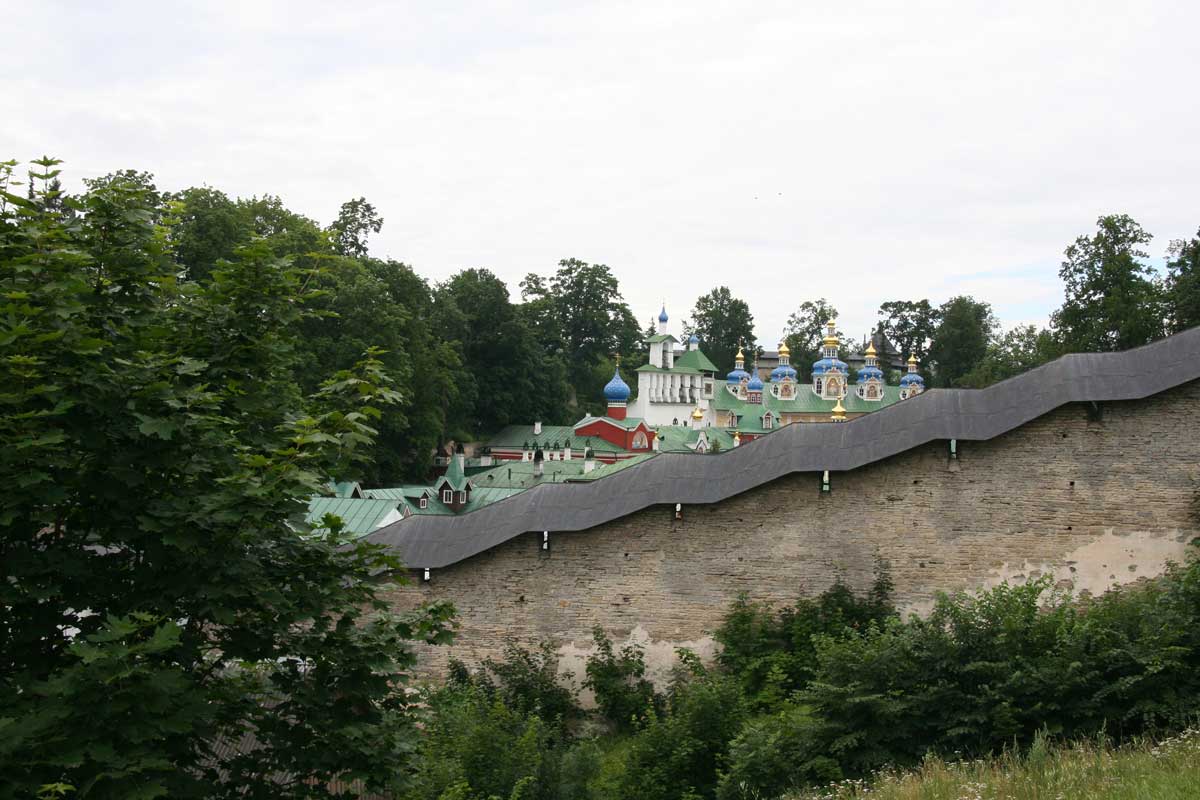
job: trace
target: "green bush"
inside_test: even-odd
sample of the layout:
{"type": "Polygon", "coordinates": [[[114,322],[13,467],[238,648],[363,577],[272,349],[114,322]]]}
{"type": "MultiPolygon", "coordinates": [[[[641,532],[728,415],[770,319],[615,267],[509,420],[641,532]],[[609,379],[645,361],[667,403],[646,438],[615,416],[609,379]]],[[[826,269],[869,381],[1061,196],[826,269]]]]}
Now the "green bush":
{"type": "Polygon", "coordinates": [[[560,753],[562,741],[555,729],[533,714],[526,714],[507,707],[499,698],[491,698],[476,685],[448,686],[429,697],[431,716],[423,732],[418,768],[407,796],[413,800],[444,797],[459,800],[488,800],[492,797],[555,800],[558,796],[560,753]]]}
{"type": "Polygon", "coordinates": [[[777,611],[768,605],[749,601],[746,595],[739,595],[713,637],[723,646],[717,661],[727,670],[737,676],[753,707],[759,710],[774,710],[811,680],[817,663],[815,635],[841,636],[849,632],[862,630],[896,616],[891,599],[892,583],[887,563],[878,562],[873,586],[865,596],[857,597],[839,577],[830,588],[815,598],[800,598],[794,605],[777,611]]]}
{"type": "Polygon", "coordinates": [[[618,654],[601,627],[593,628],[593,639],[596,650],[586,661],[586,677],[583,686],[593,691],[599,712],[621,730],[640,728],[648,717],[662,708],[662,701],[649,680],[645,678],[646,666],[642,649],[635,644],[626,645],[618,654]]]}
{"type": "Polygon", "coordinates": [[[728,768],[721,777],[717,794],[718,800],[748,800],[765,797],[775,797],[792,788],[841,780],[842,773],[837,761],[822,753],[817,732],[818,724],[807,707],[788,703],[781,711],[749,721],[729,746],[728,768]]]}
{"type": "Polygon", "coordinates": [[[511,642],[506,645],[503,660],[486,659],[481,668],[472,674],[462,662],[452,661],[450,669],[450,682],[459,686],[471,685],[476,687],[490,699],[498,699],[508,708],[520,714],[535,716],[556,729],[559,735],[565,735],[567,725],[582,714],[573,686],[563,685],[573,683],[573,675],[568,672],[560,676],[557,669],[557,658],[551,645],[546,642],[535,650],[529,650],[511,642]]]}
{"type": "Polygon", "coordinates": [[[670,701],[663,714],[650,715],[644,728],[632,740],[625,773],[618,796],[630,800],[684,800],[695,797],[712,798],[715,794],[719,772],[725,765],[729,743],[737,734],[746,718],[745,704],[738,683],[727,675],[706,670],[692,654],[681,651],[683,668],[677,670],[669,693],[670,701]]]}
{"type": "Polygon", "coordinates": [[[1004,585],[976,596],[941,596],[929,618],[898,622],[843,638],[819,637],[817,677],[801,695],[821,721],[819,736],[823,747],[850,774],[864,774],[887,764],[912,765],[929,753],[977,755],[1014,745],[1027,746],[1043,728],[1053,735],[1076,739],[1104,730],[1120,739],[1149,731],[1180,728],[1196,711],[1200,700],[1200,658],[1196,630],[1200,615],[1200,567],[1194,561],[1188,568],[1172,567],[1163,581],[1114,590],[1095,600],[1078,600],[1050,591],[1048,579],[1017,587],[1004,585]]]}

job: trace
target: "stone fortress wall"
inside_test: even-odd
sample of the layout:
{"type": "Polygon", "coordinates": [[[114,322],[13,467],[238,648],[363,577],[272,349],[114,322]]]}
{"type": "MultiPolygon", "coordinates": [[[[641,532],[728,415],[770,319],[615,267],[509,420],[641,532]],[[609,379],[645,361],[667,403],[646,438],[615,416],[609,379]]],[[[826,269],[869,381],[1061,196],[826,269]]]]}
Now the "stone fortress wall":
{"type": "Polygon", "coordinates": [[[458,608],[461,625],[457,644],[424,652],[421,665],[427,674],[440,674],[451,655],[472,664],[499,655],[508,639],[527,646],[550,640],[563,658],[563,666],[580,675],[594,624],[618,641],[634,639],[645,643],[651,667],[661,675],[671,662],[675,647],[689,647],[708,657],[715,651],[711,633],[738,592],[780,604],[826,589],[839,573],[856,589],[869,586],[876,557],[889,561],[899,603],[909,611],[927,610],[938,591],[981,588],[1047,574],[1079,591],[1101,592],[1108,587],[1160,574],[1168,560],[1183,560],[1189,542],[1200,535],[1194,504],[1200,484],[1200,380],[1143,399],[1092,404],[1073,402],[988,441],[958,442],[955,460],[946,441],[931,442],[858,469],[831,475],[831,492],[821,493],[821,473],[794,473],[711,505],[684,505],[679,520],[672,505],[656,505],[584,531],[551,534],[550,550],[542,550],[541,533],[524,534],[462,561],[435,570],[427,583],[414,573],[408,586],[388,587],[384,593],[398,609],[436,599],[450,599],[458,608]]]}

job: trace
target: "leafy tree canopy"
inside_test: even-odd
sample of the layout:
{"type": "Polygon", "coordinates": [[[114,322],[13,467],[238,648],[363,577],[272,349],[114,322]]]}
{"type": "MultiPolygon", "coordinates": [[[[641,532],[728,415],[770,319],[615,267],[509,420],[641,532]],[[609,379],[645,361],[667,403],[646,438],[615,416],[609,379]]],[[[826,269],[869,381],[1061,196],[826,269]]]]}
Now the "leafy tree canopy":
{"type": "Polygon", "coordinates": [[[695,334],[700,338],[702,348],[722,374],[732,371],[737,350],[741,347],[745,347],[748,364],[756,355],[754,320],[747,303],[733,296],[728,287],[721,286],[698,298],[693,309],[690,321],[684,324],[685,335],[695,334]]]}
{"type": "Polygon", "coordinates": [[[1122,350],[1142,345],[1162,336],[1164,331],[1164,313],[1162,288],[1153,269],[1144,261],[1149,255],[1142,249],[1153,237],[1127,214],[1101,216],[1097,221],[1097,231],[1092,237],[1080,236],[1066,250],[1059,274],[1064,284],[1064,304],[1053,314],[1052,323],[1067,352],[1094,352],[1122,350]]]}
{"type": "Polygon", "coordinates": [[[0,769],[7,792],[30,797],[46,784],[68,784],[87,797],[294,797],[318,795],[335,776],[386,791],[405,775],[417,731],[404,687],[415,641],[444,642],[451,608],[442,604],[399,618],[377,594],[379,573],[399,566],[377,548],[348,540],[335,517],[313,532],[302,523],[307,499],[331,479],[357,474],[384,408],[401,399],[373,350],[307,394],[293,380],[300,325],[311,316],[318,273],[278,256],[265,238],[237,247],[200,282],[180,278],[172,251],[178,220],[145,176],[123,172],[92,182],[81,197],[68,199],[73,216],[52,210],[47,196],[58,162],[37,161],[35,200],[0,191],[0,475],[13,490],[0,497],[0,609],[0,769]]]}
{"type": "Polygon", "coordinates": [[[938,309],[939,321],[928,353],[933,365],[936,385],[946,387],[962,385],[962,378],[983,362],[997,324],[990,305],[968,296],[959,296],[950,299],[938,309]]]}
{"type": "MultiPolygon", "coordinates": [[[[826,299],[822,298],[815,301],[805,301],[789,316],[785,336],[785,340],[791,353],[790,359],[792,366],[796,368],[803,382],[811,378],[812,363],[820,358],[822,342],[825,335],[827,322],[837,320],[838,312],[826,299]]],[[[840,338],[843,334],[835,328],[840,338]]]]}
{"type": "Polygon", "coordinates": [[[1167,256],[1167,294],[1168,316],[1172,332],[1178,332],[1200,324],[1200,230],[1191,240],[1175,240],[1170,243],[1167,256]]]}
{"type": "Polygon", "coordinates": [[[915,301],[891,301],[883,303],[880,307],[878,313],[880,320],[879,329],[899,350],[904,357],[915,355],[922,364],[928,361],[930,344],[933,338],[939,322],[939,311],[931,305],[927,298],[915,301]]]}

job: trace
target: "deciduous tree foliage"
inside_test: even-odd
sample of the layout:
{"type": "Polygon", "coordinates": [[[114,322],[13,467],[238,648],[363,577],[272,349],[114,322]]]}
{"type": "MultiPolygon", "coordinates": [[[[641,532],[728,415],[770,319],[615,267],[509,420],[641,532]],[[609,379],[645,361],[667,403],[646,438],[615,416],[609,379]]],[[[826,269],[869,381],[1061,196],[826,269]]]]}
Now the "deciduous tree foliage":
{"type": "Polygon", "coordinates": [[[1146,262],[1148,254],[1141,248],[1153,238],[1127,214],[1101,216],[1097,221],[1097,231],[1092,237],[1080,236],[1066,250],[1059,274],[1064,284],[1064,304],[1055,312],[1052,322],[1067,352],[1097,352],[1122,350],[1142,345],[1162,336],[1164,332],[1164,314],[1162,289],[1153,270],[1146,262]]]}
{"type": "Polygon", "coordinates": [[[495,432],[505,425],[539,420],[549,423],[565,423],[569,415],[566,409],[569,390],[562,361],[547,357],[535,337],[533,330],[509,299],[506,284],[487,269],[469,269],[458,273],[437,288],[435,296],[436,330],[460,352],[462,366],[458,381],[460,400],[449,416],[460,424],[463,435],[495,432]]]}
{"type": "Polygon", "coordinates": [[[1189,240],[1173,240],[1168,249],[1167,274],[1167,302],[1169,323],[1173,333],[1200,325],[1200,230],[1195,237],[1189,240]]]}
{"type": "Polygon", "coordinates": [[[1060,346],[1052,332],[1033,325],[1022,325],[993,338],[988,345],[983,360],[974,368],[959,379],[958,384],[965,387],[981,388],[1017,375],[1051,360],[1060,355],[1060,346]]]}
{"type": "Polygon", "coordinates": [[[234,248],[230,260],[215,259],[204,281],[180,280],[171,248],[178,204],[165,205],[146,179],[122,172],[94,182],[68,215],[50,209],[43,187],[59,175],[53,160],[41,160],[33,203],[6,187],[0,197],[0,476],[10,488],[0,506],[0,794],[30,796],[45,784],[65,783],[86,797],[321,797],[330,779],[360,779],[381,790],[405,775],[415,730],[404,686],[414,641],[443,642],[451,609],[437,605],[403,618],[391,615],[377,595],[377,572],[398,566],[376,548],[346,540],[333,519],[328,530],[308,531],[302,521],[307,498],[331,478],[353,474],[385,406],[400,398],[370,353],[305,397],[293,379],[299,326],[308,316],[315,273],[278,256],[265,238],[234,248]]]}
{"type": "Polygon", "coordinates": [[[958,296],[949,300],[938,309],[939,322],[929,350],[929,358],[932,363],[936,385],[943,387],[960,386],[962,378],[978,366],[984,359],[997,324],[993,315],[990,305],[968,296],[958,296]]]}
{"type": "Polygon", "coordinates": [[[929,348],[939,322],[939,310],[933,307],[927,299],[912,301],[891,301],[883,303],[879,308],[880,330],[899,350],[904,357],[915,355],[923,365],[929,360],[929,348]]]}
{"type": "MultiPolygon", "coordinates": [[[[802,383],[811,380],[812,364],[821,357],[822,341],[827,330],[826,323],[837,320],[838,312],[826,299],[822,298],[815,301],[805,301],[789,316],[785,340],[790,351],[790,363],[798,372],[802,383]]],[[[841,337],[840,329],[835,328],[835,332],[841,337]]]]}
{"type": "Polygon", "coordinates": [[[722,375],[733,369],[736,352],[741,347],[745,346],[748,365],[756,355],[753,317],[746,302],[733,296],[728,287],[720,286],[697,299],[689,322],[684,324],[685,334],[696,334],[701,340],[703,349],[722,375]]]}

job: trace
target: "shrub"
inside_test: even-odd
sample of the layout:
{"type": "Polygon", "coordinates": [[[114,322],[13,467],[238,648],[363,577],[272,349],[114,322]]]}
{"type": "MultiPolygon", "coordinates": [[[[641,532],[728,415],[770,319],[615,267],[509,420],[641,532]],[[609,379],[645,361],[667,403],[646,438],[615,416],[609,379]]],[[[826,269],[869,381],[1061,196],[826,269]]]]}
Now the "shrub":
{"type": "Polygon", "coordinates": [[[474,685],[446,687],[428,698],[432,715],[423,732],[418,768],[408,795],[411,800],[444,797],[465,800],[487,800],[492,797],[552,800],[557,797],[558,773],[562,741],[554,727],[545,723],[538,716],[515,711],[474,685]]]}
{"type": "Polygon", "coordinates": [[[1098,599],[1078,601],[1050,590],[1048,579],[1017,587],[1004,585],[975,596],[941,596],[931,615],[841,638],[817,637],[817,677],[801,695],[819,719],[822,745],[849,773],[864,774],[887,764],[912,765],[928,753],[980,755],[1016,744],[1027,747],[1042,728],[1052,735],[1078,739],[1105,730],[1119,739],[1160,728],[1177,728],[1186,723],[1200,703],[1200,684],[1196,627],[1200,620],[1200,565],[1171,568],[1163,581],[1111,591],[1098,599]]]}
{"type": "Polygon", "coordinates": [[[813,676],[817,660],[814,636],[841,636],[880,623],[896,615],[891,599],[892,585],[888,564],[877,562],[875,579],[871,588],[864,596],[858,598],[840,578],[816,598],[801,598],[793,605],[777,612],[769,605],[752,602],[743,594],[737,598],[713,637],[723,646],[717,662],[737,677],[753,707],[762,710],[776,710],[794,692],[805,687],[813,676]]]}
{"type": "Polygon", "coordinates": [[[671,687],[669,704],[664,713],[649,716],[644,729],[632,739],[625,775],[618,796],[632,800],[683,800],[694,797],[714,798],[719,772],[725,764],[729,743],[736,735],[746,718],[745,704],[737,682],[727,675],[705,670],[693,655],[681,651],[684,668],[677,671],[671,687]]]}
{"type": "Polygon", "coordinates": [[[749,800],[753,798],[776,797],[790,789],[811,784],[827,783],[839,780],[842,776],[838,762],[822,752],[817,734],[818,723],[806,707],[788,703],[780,712],[750,720],[729,745],[728,770],[721,776],[717,793],[718,800],[749,800]]]}
{"type": "Polygon", "coordinates": [[[618,654],[600,626],[593,628],[594,653],[586,660],[586,677],[583,686],[593,691],[599,712],[620,729],[624,730],[642,727],[648,715],[661,710],[662,700],[655,691],[651,682],[645,678],[646,667],[643,650],[635,644],[626,645],[618,654]]]}
{"type": "Polygon", "coordinates": [[[505,647],[503,660],[486,659],[480,669],[473,673],[460,661],[452,660],[449,671],[449,684],[476,687],[490,699],[499,699],[506,707],[523,715],[533,715],[565,734],[567,724],[581,713],[573,683],[573,674],[568,672],[560,676],[557,669],[557,660],[552,645],[544,643],[535,650],[524,649],[511,641],[505,647]]]}

